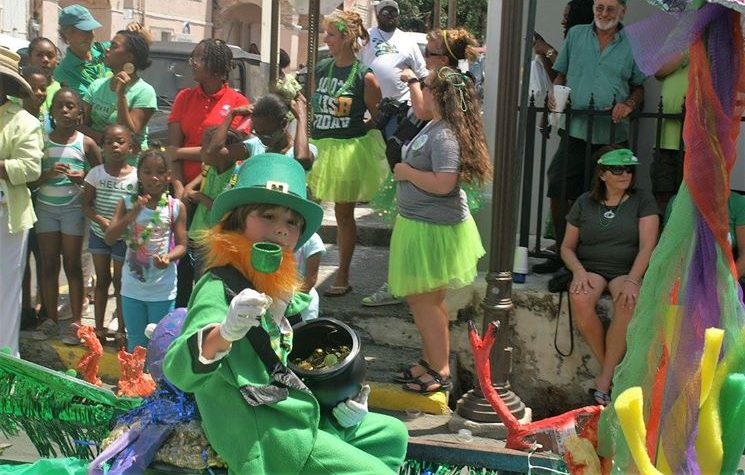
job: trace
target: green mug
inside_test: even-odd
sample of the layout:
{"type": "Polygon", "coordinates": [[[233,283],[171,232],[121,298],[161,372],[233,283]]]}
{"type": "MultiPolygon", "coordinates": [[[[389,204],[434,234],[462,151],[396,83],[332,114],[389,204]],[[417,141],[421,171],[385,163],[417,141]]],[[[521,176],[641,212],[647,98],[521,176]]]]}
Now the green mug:
{"type": "Polygon", "coordinates": [[[270,242],[258,242],[253,245],[251,257],[251,266],[257,271],[263,273],[272,273],[278,270],[282,261],[282,248],[277,244],[270,242]]]}

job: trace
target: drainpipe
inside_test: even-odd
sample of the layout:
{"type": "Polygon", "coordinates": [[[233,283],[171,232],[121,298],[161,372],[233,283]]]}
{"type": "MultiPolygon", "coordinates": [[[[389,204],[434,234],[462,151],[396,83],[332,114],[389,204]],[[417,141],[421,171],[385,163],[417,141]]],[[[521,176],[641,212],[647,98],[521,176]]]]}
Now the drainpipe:
{"type": "Polygon", "coordinates": [[[269,77],[270,90],[273,90],[279,77],[279,66],[278,62],[279,48],[280,9],[280,4],[279,0],[272,0],[271,7],[271,20],[270,43],[269,63],[270,67],[270,79],[269,77]]]}
{"type": "Polygon", "coordinates": [[[312,117],[311,96],[313,92],[312,88],[316,82],[315,74],[318,44],[320,17],[320,0],[309,0],[308,25],[307,60],[307,77],[305,87],[304,94],[307,99],[308,119],[307,123],[308,131],[308,135],[310,138],[310,129],[312,122],[312,117]]]}
{"type": "MultiPolygon", "coordinates": [[[[481,304],[484,314],[483,334],[490,323],[498,321],[499,329],[491,358],[492,382],[504,401],[519,420],[524,417],[526,408],[518,396],[510,390],[509,376],[511,371],[512,353],[508,338],[510,316],[514,311],[512,296],[512,270],[515,246],[517,190],[514,185],[519,182],[519,160],[515,160],[518,144],[518,123],[516,116],[519,99],[522,36],[523,0],[503,0],[499,2],[489,2],[489,25],[486,31],[499,31],[498,36],[491,34],[486,51],[498,59],[498,64],[491,60],[489,70],[496,71],[496,81],[490,85],[494,89],[487,97],[496,98],[495,107],[485,106],[486,114],[493,113],[493,117],[485,117],[486,126],[493,126],[492,146],[490,150],[494,158],[494,169],[490,256],[486,295],[481,304]]],[[[479,387],[468,392],[458,403],[456,411],[459,415],[474,422],[487,423],[501,422],[499,418],[483,397],[479,387]]],[[[535,8],[535,0],[530,5],[535,8]]]]}

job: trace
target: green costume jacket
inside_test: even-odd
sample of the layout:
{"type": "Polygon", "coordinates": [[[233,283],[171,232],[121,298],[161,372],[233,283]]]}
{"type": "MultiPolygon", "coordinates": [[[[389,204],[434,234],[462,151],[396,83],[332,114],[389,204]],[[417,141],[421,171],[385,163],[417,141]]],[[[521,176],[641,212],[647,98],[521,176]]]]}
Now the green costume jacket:
{"type": "Polygon", "coordinates": [[[306,388],[296,389],[289,380],[288,393],[282,394],[281,385],[272,385],[272,376],[247,338],[234,342],[228,354],[220,360],[210,364],[201,364],[198,355],[197,334],[206,327],[221,323],[225,318],[228,308],[223,281],[208,273],[196,285],[181,335],[170,347],[163,366],[165,376],[180,389],[194,394],[201,414],[203,428],[212,446],[229,464],[231,473],[250,474],[298,473],[304,468],[316,439],[321,416],[318,402],[306,388]]]}

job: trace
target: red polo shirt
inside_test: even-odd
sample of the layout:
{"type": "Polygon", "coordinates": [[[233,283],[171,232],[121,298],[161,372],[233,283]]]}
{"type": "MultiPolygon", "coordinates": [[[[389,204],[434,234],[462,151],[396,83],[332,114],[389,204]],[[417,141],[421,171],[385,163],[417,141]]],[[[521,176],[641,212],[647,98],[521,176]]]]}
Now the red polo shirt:
{"type": "MultiPolygon", "coordinates": [[[[214,94],[210,95],[206,94],[201,85],[181,90],[175,98],[171,113],[168,119],[168,123],[179,123],[184,139],[181,147],[189,147],[202,146],[202,140],[205,130],[211,127],[219,125],[231,108],[250,104],[247,98],[224,83],[222,88],[214,94]]],[[[189,182],[201,173],[201,162],[189,160],[184,160],[183,165],[185,184],[189,182]]],[[[236,128],[245,118],[237,116],[231,125],[236,128]]]]}

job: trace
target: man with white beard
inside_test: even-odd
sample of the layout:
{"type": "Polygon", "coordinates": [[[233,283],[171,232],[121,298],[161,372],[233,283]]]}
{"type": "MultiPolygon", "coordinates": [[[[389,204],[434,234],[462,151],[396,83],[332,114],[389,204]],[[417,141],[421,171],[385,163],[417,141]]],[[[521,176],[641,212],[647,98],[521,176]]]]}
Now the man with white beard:
{"type": "MultiPolygon", "coordinates": [[[[557,247],[562,241],[566,224],[565,216],[571,202],[588,189],[591,172],[586,178],[586,153],[588,141],[593,155],[597,150],[611,142],[611,120],[615,125],[613,142],[627,147],[629,127],[628,116],[641,105],[644,93],[643,89],[644,75],[635,63],[630,45],[621,23],[626,11],[626,0],[593,0],[594,24],[576,25],[569,30],[564,45],[553,66],[557,74],[553,85],[565,85],[571,88],[571,110],[588,109],[592,97],[594,110],[612,110],[611,116],[593,117],[591,138],[588,133],[588,123],[591,118],[586,115],[572,116],[569,130],[565,130],[565,124],[561,124],[559,133],[562,137],[562,142],[548,169],[548,188],[547,195],[550,199],[557,247]],[[561,200],[562,190],[565,181],[566,201],[561,200]],[[568,144],[568,154],[564,150],[568,144]]],[[[559,269],[562,262],[557,258],[535,266],[534,271],[540,273],[549,273],[559,269]]],[[[555,108],[554,97],[550,94],[548,104],[550,110],[555,108]]]]}

